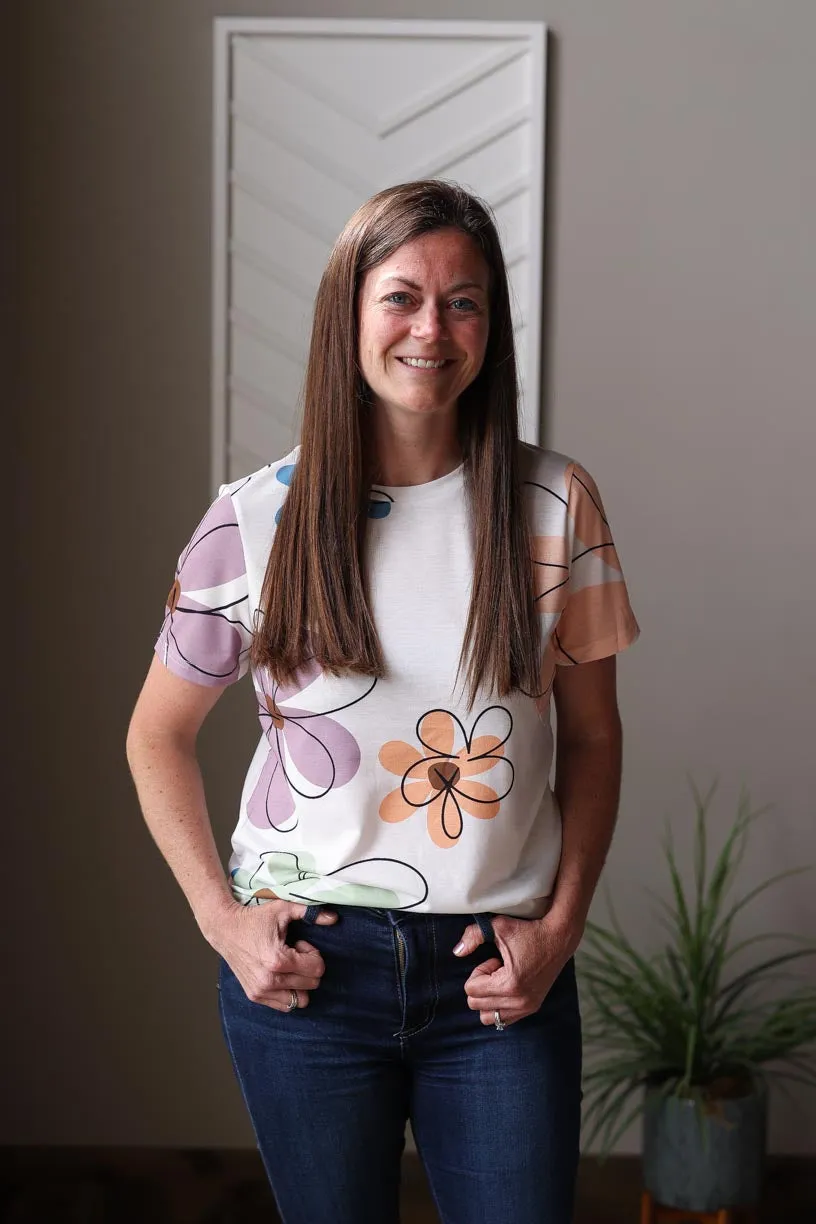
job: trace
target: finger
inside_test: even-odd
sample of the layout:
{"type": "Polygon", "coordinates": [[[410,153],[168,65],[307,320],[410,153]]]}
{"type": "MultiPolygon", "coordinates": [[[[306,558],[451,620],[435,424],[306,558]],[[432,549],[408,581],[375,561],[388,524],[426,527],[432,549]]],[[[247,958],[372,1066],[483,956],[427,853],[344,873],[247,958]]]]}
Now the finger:
{"type": "Polygon", "coordinates": [[[483,977],[479,980],[469,980],[465,984],[465,992],[469,999],[485,999],[485,1006],[495,1005],[494,1000],[499,999],[507,1000],[515,994],[506,979],[499,981],[494,984],[488,979],[483,977]]]}
{"type": "MultiPolygon", "coordinates": [[[[483,992],[488,989],[488,983],[492,976],[505,967],[498,958],[489,958],[488,960],[475,967],[465,983],[464,987],[466,994],[483,992]]],[[[503,982],[506,987],[506,975],[501,975],[499,981],[491,988],[495,991],[503,989],[503,982]]]]}
{"type": "Polygon", "coordinates": [[[308,1006],[309,1002],[309,993],[305,990],[297,990],[297,1009],[290,1009],[291,999],[291,992],[288,990],[284,992],[274,991],[269,995],[267,1005],[271,1008],[285,1013],[290,1011],[300,1010],[308,1006]]]}
{"type": "Polygon", "coordinates": [[[518,1012],[524,1008],[524,1001],[517,996],[502,995],[493,997],[469,997],[467,1003],[470,1010],[492,1014],[497,1009],[501,1011],[503,1016],[507,1012],[518,1012]]]}
{"type": "Polygon", "coordinates": [[[517,1007],[525,996],[523,988],[505,973],[497,974],[479,979],[470,978],[465,984],[465,992],[471,1006],[479,1004],[486,1008],[504,1005],[517,1007]]]}
{"type": "MultiPolygon", "coordinates": [[[[288,903],[288,916],[290,920],[299,920],[304,918],[308,908],[307,904],[295,903],[288,903]]],[[[337,912],[321,909],[318,914],[315,920],[315,925],[326,925],[336,923],[338,918],[337,912]]]]}
{"type": "Polygon", "coordinates": [[[318,950],[307,944],[300,950],[293,946],[282,944],[271,949],[268,955],[263,957],[261,974],[265,981],[265,990],[298,989],[313,989],[320,982],[325,970],[325,964],[318,950]]]}
{"type": "Polygon", "coordinates": [[[292,951],[299,952],[301,956],[317,956],[322,965],[324,964],[322,953],[312,944],[305,939],[297,939],[292,946],[292,951]]]}
{"type": "Polygon", "coordinates": [[[294,962],[297,966],[297,970],[311,972],[313,971],[321,975],[325,969],[323,958],[319,950],[306,940],[299,938],[289,950],[294,954],[294,962]]]}
{"type": "Polygon", "coordinates": [[[469,955],[485,942],[480,926],[476,922],[466,927],[460,942],[453,949],[454,955],[461,957],[469,955]]]}
{"type": "Polygon", "coordinates": [[[475,978],[483,978],[488,977],[504,967],[503,962],[498,958],[492,957],[476,966],[475,966],[468,980],[469,983],[475,978]]]}
{"type": "Polygon", "coordinates": [[[275,1010],[285,1011],[289,1009],[293,993],[297,993],[298,1007],[305,1007],[309,1000],[309,991],[303,988],[293,988],[281,989],[274,983],[254,980],[246,984],[242,983],[246,997],[253,1003],[265,1006],[275,1010]]]}
{"type": "Polygon", "coordinates": [[[525,997],[522,991],[506,984],[501,989],[491,990],[481,987],[477,983],[472,985],[470,990],[465,989],[469,1007],[479,1010],[506,1006],[518,1009],[525,997]]]}
{"type": "Polygon", "coordinates": [[[276,973],[270,977],[270,989],[278,991],[291,990],[313,990],[318,988],[321,980],[319,976],[293,973],[276,973]]]}
{"type": "Polygon", "coordinates": [[[480,1012],[480,1020],[483,1025],[487,1027],[495,1027],[495,1011],[499,1010],[502,1023],[506,1028],[523,1018],[526,1013],[520,1011],[507,1008],[500,1008],[498,1009],[491,1009],[480,1012]]]}
{"type": "Polygon", "coordinates": [[[300,939],[289,950],[296,954],[297,959],[290,968],[275,974],[275,985],[282,988],[315,990],[320,983],[325,970],[325,963],[319,951],[307,941],[300,939]]]}

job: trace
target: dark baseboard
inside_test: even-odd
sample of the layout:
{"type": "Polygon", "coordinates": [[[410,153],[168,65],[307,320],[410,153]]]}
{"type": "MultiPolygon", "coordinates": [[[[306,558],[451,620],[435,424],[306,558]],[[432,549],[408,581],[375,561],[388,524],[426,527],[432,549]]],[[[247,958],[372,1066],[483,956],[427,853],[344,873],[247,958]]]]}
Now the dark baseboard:
{"type": "MultiPolygon", "coordinates": [[[[259,1224],[278,1220],[257,1152],[240,1150],[168,1150],[145,1148],[46,1148],[0,1147],[0,1221],[4,1224],[45,1224],[46,1220],[69,1224],[259,1224]]],[[[590,1157],[581,1161],[575,1224],[638,1224],[640,1196],[640,1161],[635,1157],[615,1157],[602,1164],[590,1157]]],[[[816,1157],[771,1157],[768,1163],[765,1200],[760,1218],[764,1224],[816,1224],[816,1157]]],[[[419,1161],[411,1152],[404,1159],[402,1224],[438,1224],[419,1161]]]]}

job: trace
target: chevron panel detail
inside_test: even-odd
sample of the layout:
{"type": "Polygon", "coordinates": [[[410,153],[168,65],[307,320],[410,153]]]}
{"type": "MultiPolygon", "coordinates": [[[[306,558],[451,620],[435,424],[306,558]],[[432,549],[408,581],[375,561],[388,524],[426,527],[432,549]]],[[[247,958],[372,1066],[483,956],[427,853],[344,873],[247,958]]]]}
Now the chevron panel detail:
{"type": "Polygon", "coordinates": [[[275,22],[237,23],[234,31],[220,21],[226,66],[215,102],[223,139],[216,151],[216,243],[215,425],[221,453],[214,453],[215,479],[231,479],[248,460],[266,462],[293,445],[299,394],[308,347],[313,296],[334,239],[357,204],[382,187],[413,178],[439,176],[455,179],[488,200],[495,212],[508,265],[519,352],[524,433],[533,442],[538,438],[539,361],[537,335],[530,335],[530,323],[539,329],[542,243],[543,41],[518,23],[472,35],[476,23],[444,23],[445,34],[435,32],[435,23],[333,23],[275,22]]]}

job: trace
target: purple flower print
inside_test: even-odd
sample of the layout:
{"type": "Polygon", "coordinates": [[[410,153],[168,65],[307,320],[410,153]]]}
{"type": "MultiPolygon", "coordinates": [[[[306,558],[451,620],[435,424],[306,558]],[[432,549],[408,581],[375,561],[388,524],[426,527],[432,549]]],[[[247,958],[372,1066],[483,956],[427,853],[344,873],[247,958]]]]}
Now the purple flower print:
{"type": "Polygon", "coordinates": [[[228,684],[244,673],[252,634],[248,619],[248,598],[244,556],[240,533],[231,497],[225,494],[209,508],[179,560],[174,582],[168,597],[165,617],[156,647],[165,664],[178,674],[197,683],[215,686],[228,684]]]}
{"type": "MultiPolygon", "coordinates": [[[[367,682],[366,691],[352,701],[334,709],[316,713],[296,707],[290,703],[322,673],[317,661],[310,659],[299,669],[293,683],[256,689],[259,703],[259,715],[268,747],[268,753],[257,783],[247,805],[248,818],[254,826],[287,832],[297,827],[298,821],[295,817],[296,796],[307,799],[321,798],[333,788],[347,784],[359,769],[361,757],[360,747],[353,735],[330,715],[355,704],[371,691],[377,681],[367,682]],[[299,776],[297,783],[292,776],[292,765],[299,776]]],[[[263,686],[263,674],[258,672],[255,681],[263,686]]]]}

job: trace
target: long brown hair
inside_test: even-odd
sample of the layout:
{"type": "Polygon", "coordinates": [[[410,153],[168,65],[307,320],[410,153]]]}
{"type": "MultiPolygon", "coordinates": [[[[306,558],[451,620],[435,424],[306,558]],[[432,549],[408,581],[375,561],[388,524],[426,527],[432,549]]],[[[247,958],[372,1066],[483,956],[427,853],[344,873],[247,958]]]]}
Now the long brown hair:
{"type": "Polygon", "coordinates": [[[470,705],[481,686],[503,697],[517,689],[537,694],[541,638],[534,598],[530,542],[519,482],[517,379],[507,275],[497,231],[488,205],[456,185],[436,179],[403,184],[377,193],[353,214],[335,243],[318,288],[304,388],[300,454],[270,554],[261,594],[262,616],[251,647],[251,661],[285,683],[310,656],[329,674],[356,673],[378,677],[386,675],[382,651],[369,603],[365,567],[365,543],[370,489],[377,457],[371,453],[371,398],[359,368],[357,302],[363,276],[406,242],[438,229],[455,228],[470,236],[484,256],[490,273],[488,341],[480,374],[458,399],[458,429],[475,540],[474,572],[469,612],[459,663],[460,674],[465,670],[470,705]]]}

